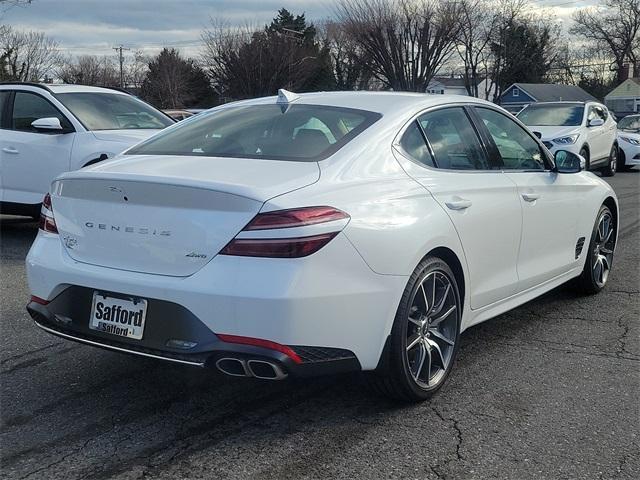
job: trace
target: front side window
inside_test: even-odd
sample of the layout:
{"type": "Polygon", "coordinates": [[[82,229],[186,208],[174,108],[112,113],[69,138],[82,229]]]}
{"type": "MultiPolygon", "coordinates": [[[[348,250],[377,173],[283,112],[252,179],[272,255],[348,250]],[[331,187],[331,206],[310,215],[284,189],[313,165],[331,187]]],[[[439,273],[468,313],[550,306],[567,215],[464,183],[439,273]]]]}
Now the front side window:
{"type": "Polygon", "coordinates": [[[445,169],[466,170],[486,170],[490,168],[486,156],[471,122],[462,107],[453,107],[426,113],[418,118],[419,123],[427,138],[435,157],[436,167],[445,169]]]}
{"type": "Polygon", "coordinates": [[[538,144],[525,130],[512,120],[506,116],[494,110],[485,108],[476,108],[476,111],[488,130],[496,145],[502,159],[504,169],[509,170],[545,170],[543,155],[538,144]]]}
{"type": "Polygon", "coordinates": [[[174,123],[171,119],[149,105],[130,95],[114,93],[78,92],[76,93],[60,93],[55,96],[65,107],[70,110],[88,130],[154,129],[161,129],[174,123]]]}
{"type": "Polygon", "coordinates": [[[66,117],[53,105],[47,100],[41,96],[34,93],[18,91],[15,95],[14,99],[13,112],[11,120],[11,128],[15,130],[22,131],[40,133],[59,133],[59,131],[52,131],[46,132],[35,128],[31,125],[36,119],[54,117],[59,119],[62,127],[65,129],[72,129],[72,126],[66,117]]]}
{"type": "Polygon", "coordinates": [[[527,126],[578,126],[582,124],[585,106],[579,104],[573,105],[552,104],[540,105],[531,104],[517,114],[518,119],[527,126]]]}
{"type": "Polygon", "coordinates": [[[255,158],[278,160],[307,161],[318,161],[334,153],[380,118],[380,114],[366,111],[339,107],[301,104],[287,106],[271,105],[258,105],[232,106],[205,114],[160,134],[128,151],[129,154],[174,155],[190,155],[216,157],[255,158]]]}

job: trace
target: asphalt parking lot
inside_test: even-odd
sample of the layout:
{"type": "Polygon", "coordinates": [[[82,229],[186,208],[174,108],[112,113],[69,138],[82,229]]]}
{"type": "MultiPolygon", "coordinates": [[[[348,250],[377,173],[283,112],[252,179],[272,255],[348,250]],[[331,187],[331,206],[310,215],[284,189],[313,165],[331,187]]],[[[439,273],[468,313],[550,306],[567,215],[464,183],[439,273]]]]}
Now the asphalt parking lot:
{"type": "Polygon", "coordinates": [[[104,351],[55,338],[36,329],[24,309],[28,296],[23,261],[36,231],[36,224],[5,216],[1,223],[0,366],[1,374],[0,479],[121,479],[299,478],[542,479],[640,479],[640,233],[640,171],[619,174],[609,180],[619,196],[622,210],[620,234],[614,269],[606,290],[598,296],[580,297],[566,286],[464,333],[455,371],[439,395],[420,405],[401,405],[372,395],[355,376],[274,383],[229,379],[214,373],[104,351]]]}

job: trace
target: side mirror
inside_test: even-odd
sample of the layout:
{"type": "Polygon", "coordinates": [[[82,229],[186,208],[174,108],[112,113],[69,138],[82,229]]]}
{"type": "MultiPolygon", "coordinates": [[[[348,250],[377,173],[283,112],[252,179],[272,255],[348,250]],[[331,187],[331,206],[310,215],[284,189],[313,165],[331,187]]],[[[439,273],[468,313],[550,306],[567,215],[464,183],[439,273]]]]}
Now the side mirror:
{"type": "Polygon", "coordinates": [[[559,173],[578,173],[584,170],[586,165],[586,160],[582,156],[565,150],[557,150],[554,156],[556,166],[555,171],[559,173]]]}
{"type": "Polygon", "coordinates": [[[37,119],[31,123],[31,126],[37,129],[42,130],[57,130],[61,131],[64,130],[58,117],[45,117],[37,119]]]}
{"type": "Polygon", "coordinates": [[[600,118],[596,118],[589,121],[588,124],[589,127],[595,127],[604,125],[604,120],[600,118]]]}

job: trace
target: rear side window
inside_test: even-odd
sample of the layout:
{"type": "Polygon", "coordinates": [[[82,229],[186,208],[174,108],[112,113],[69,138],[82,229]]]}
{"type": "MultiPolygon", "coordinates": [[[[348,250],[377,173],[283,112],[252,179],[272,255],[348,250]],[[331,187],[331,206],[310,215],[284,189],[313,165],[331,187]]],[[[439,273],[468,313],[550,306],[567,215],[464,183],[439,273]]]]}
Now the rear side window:
{"type": "Polygon", "coordinates": [[[253,158],[299,161],[318,161],[334,153],[382,116],[376,113],[360,110],[329,106],[307,105],[282,106],[273,104],[229,107],[202,115],[184,124],[180,124],[129,150],[128,154],[175,155],[189,155],[219,157],[253,158]]]}
{"type": "Polygon", "coordinates": [[[418,120],[435,155],[435,161],[438,168],[461,170],[486,170],[490,168],[487,158],[476,133],[464,109],[460,107],[453,107],[430,112],[420,116],[418,120]]]}
{"type": "Polygon", "coordinates": [[[14,100],[13,111],[11,122],[11,128],[15,130],[40,133],[46,133],[41,130],[36,129],[31,125],[36,119],[54,117],[59,119],[61,124],[64,129],[72,129],[72,126],[66,117],[54,106],[47,100],[39,95],[28,92],[16,92],[14,100]]]}
{"type": "Polygon", "coordinates": [[[4,119],[5,109],[7,106],[9,96],[10,92],[8,91],[0,91],[0,128],[4,128],[4,119]]]}
{"type": "Polygon", "coordinates": [[[411,158],[424,165],[431,167],[435,166],[431,155],[425,142],[423,135],[417,122],[412,122],[403,135],[400,141],[400,144],[403,149],[411,158]]]}

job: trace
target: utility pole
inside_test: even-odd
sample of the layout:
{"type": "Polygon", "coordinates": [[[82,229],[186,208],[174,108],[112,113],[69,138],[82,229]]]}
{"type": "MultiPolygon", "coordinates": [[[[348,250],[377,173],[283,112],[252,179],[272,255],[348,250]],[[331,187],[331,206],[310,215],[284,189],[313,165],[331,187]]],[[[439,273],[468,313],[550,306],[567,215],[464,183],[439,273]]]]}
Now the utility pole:
{"type": "Polygon", "coordinates": [[[129,48],[125,48],[121,45],[118,47],[114,47],[111,49],[118,51],[119,53],[120,76],[120,88],[124,88],[124,82],[123,65],[124,61],[123,50],[130,50],[129,48]]]}

